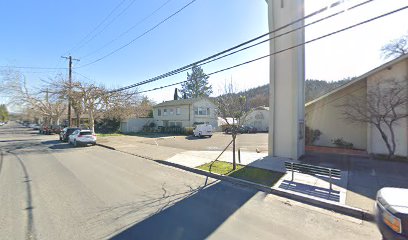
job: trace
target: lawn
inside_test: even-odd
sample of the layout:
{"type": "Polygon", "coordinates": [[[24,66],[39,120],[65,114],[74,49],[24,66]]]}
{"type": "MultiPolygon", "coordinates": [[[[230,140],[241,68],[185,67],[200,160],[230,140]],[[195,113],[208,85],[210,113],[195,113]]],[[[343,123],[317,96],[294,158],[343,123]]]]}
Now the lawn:
{"type": "Polygon", "coordinates": [[[283,173],[277,172],[269,170],[237,164],[236,170],[232,170],[232,163],[225,162],[219,161],[215,161],[212,165],[209,163],[199,166],[198,169],[208,171],[219,174],[241,179],[253,182],[267,186],[271,187],[285,174],[283,173]],[[211,165],[211,171],[209,170],[211,165]]]}

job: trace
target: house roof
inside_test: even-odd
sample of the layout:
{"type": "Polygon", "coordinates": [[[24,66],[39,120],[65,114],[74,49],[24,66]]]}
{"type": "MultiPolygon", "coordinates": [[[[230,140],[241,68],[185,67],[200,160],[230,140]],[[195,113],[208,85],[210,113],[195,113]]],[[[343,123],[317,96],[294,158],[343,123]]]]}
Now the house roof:
{"type": "Polygon", "coordinates": [[[406,59],[408,59],[408,54],[405,54],[378,67],[374,69],[373,69],[349,82],[340,86],[325,94],[320,97],[313,100],[305,104],[306,107],[315,103],[333,94],[337,93],[337,92],[365,79],[369,76],[381,71],[406,59]]]}
{"type": "Polygon", "coordinates": [[[204,97],[200,97],[202,98],[197,98],[183,99],[167,101],[161,103],[154,106],[152,107],[154,108],[158,107],[171,106],[185,105],[192,104],[199,101],[204,100],[208,100],[212,102],[210,99],[211,98],[204,97]]]}

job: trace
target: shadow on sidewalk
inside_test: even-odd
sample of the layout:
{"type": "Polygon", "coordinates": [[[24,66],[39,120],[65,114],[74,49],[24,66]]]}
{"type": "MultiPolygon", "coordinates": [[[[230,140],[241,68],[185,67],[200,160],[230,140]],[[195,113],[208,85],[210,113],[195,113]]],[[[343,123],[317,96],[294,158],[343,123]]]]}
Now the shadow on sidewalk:
{"type": "Polygon", "coordinates": [[[348,177],[347,190],[370,199],[375,200],[377,191],[384,187],[393,187],[408,188],[408,175],[406,174],[408,171],[408,163],[392,161],[387,161],[372,159],[365,157],[325,153],[307,152],[299,161],[303,163],[339,169],[343,172],[346,172],[348,177]]]}
{"type": "Polygon", "coordinates": [[[204,187],[187,197],[160,211],[144,220],[115,235],[111,239],[115,240],[126,239],[192,239],[204,239],[208,237],[228,219],[233,214],[255,195],[257,191],[249,189],[236,187],[231,184],[223,182],[218,182],[210,186],[204,187]]]}
{"type": "Polygon", "coordinates": [[[321,198],[327,200],[338,202],[340,202],[340,192],[335,190],[330,190],[330,189],[313,186],[300,183],[286,180],[284,180],[279,187],[285,190],[288,190],[315,197],[321,198]]]}

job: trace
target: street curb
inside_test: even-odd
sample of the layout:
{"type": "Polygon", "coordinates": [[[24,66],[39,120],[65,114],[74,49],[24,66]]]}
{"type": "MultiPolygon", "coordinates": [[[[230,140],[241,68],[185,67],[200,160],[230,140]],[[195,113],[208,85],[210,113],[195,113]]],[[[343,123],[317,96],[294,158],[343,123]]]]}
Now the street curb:
{"type": "Polygon", "coordinates": [[[115,148],[110,146],[98,143],[96,143],[96,145],[112,150],[117,150],[115,148]]]}
{"type": "Polygon", "coordinates": [[[182,165],[166,161],[160,160],[154,160],[155,162],[187,171],[202,175],[220,180],[227,181],[236,184],[242,185],[246,187],[254,188],[261,191],[307,204],[336,212],[342,214],[368,221],[374,221],[374,217],[372,214],[365,210],[335,203],[331,203],[312,198],[307,197],[272,188],[259,184],[240,179],[222,175],[217,174],[194,168],[187,167],[182,165]]]}
{"type": "Polygon", "coordinates": [[[277,189],[274,189],[263,185],[240,179],[209,172],[195,168],[193,168],[163,160],[156,160],[149,157],[122,151],[118,150],[113,147],[102,144],[97,143],[98,146],[104,147],[108,149],[117,151],[143,158],[148,160],[152,160],[160,164],[180,169],[197,174],[232,183],[247,187],[256,189],[263,192],[279,196],[310,205],[328,210],[360,219],[367,221],[374,221],[375,218],[373,214],[365,210],[341,204],[328,202],[313,198],[307,197],[300,195],[291,193],[277,189]]]}

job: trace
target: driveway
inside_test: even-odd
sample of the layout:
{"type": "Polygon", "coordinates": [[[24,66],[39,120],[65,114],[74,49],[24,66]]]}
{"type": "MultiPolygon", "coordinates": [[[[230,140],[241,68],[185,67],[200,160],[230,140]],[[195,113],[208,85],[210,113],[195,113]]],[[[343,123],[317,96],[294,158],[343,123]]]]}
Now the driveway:
{"type": "MultiPolygon", "coordinates": [[[[152,139],[146,138],[140,141],[144,143],[160,146],[170,147],[175,148],[192,151],[218,151],[222,150],[231,142],[232,138],[230,134],[219,133],[215,133],[211,138],[198,138],[191,136],[181,136],[167,137],[152,139]]],[[[237,147],[239,147],[245,151],[254,151],[257,149],[261,151],[267,151],[268,141],[268,133],[257,133],[255,134],[239,134],[237,137],[237,147]]],[[[232,145],[228,148],[232,150],[232,145]]]]}

